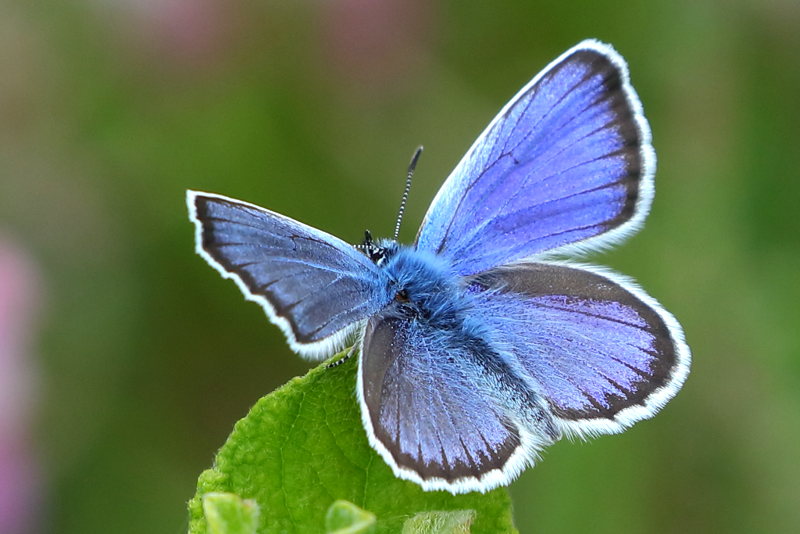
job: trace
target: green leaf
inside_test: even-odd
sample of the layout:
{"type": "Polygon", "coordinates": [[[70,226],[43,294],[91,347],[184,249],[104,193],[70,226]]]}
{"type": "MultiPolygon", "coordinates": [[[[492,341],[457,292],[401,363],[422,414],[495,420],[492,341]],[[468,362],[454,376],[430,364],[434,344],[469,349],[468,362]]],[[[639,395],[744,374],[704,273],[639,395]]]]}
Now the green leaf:
{"type": "Polygon", "coordinates": [[[203,510],[210,534],[255,534],[258,525],[259,507],[253,500],[244,500],[236,494],[220,492],[211,492],[203,495],[202,502],[203,510]]]}
{"type": "Polygon", "coordinates": [[[475,510],[457,510],[455,511],[442,511],[422,512],[407,520],[403,527],[402,534],[470,534],[470,527],[475,517],[475,510]]]}
{"type": "Polygon", "coordinates": [[[474,510],[476,516],[471,531],[497,533],[516,532],[512,525],[510,499],[506,490],[501,488],[485,494],[473,493],[455,496],[443,491],[425,492],[416,484],[396,478],[389,467],[368,444],[355,394],[357,361],[353,357],[340,366],[330,369],[320,365],[301,378],[296,378],[258,402],[246,417],[238,422],[228,440],[218,453],[213,467],[200,475],[196,496],[189,503],[191,534],[212,534],[202,509],[202,496],[210,492],[229,492],[257,502],[260,509],[257,533],[288,532],[324,532],[326,513],[335,500],[347,500],[376,516],[376,533],[400,532],[406,520],[423,511],[474,510]]]}
{"type": "Polygon", "coordinates": [[[374,532],[376,519],[375,515],[359,508],[350,502],[342,500],[336,500],[327,511],[325,522],[326,534],[370,534],[374,532]]]}

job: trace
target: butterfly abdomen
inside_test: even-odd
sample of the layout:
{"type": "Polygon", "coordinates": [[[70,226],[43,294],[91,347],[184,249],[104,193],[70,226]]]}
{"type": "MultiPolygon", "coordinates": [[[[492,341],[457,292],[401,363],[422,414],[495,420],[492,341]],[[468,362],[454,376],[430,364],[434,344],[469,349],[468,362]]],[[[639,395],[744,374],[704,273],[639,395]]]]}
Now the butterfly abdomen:
{"type": "Polygon", "coordinates": [[[452,263],[444,261],[441,256],[407,247],[400,247],[386,265],[386,270],[394,284],[395,298],[384,313],[399,318],[416,322],[427,332],[427,336],[438,346],[450,348],[445,353],[458,354],[471,353],[476,361],[472,364],[484,370],[473,377],[479,382],[479,375],[484,374],[482,380],[494,380],[505,373],[508,381],[504,389],[505,393],[512,392],[517,399],[535,397],[535,392],[525,386],[521,370],[514,368],[514,362],[504,357],[499,347],[495,347],[493,341],[501,337],[481,320],[482,316],[478,307],[485,305],[450,267],[452,263]]]}

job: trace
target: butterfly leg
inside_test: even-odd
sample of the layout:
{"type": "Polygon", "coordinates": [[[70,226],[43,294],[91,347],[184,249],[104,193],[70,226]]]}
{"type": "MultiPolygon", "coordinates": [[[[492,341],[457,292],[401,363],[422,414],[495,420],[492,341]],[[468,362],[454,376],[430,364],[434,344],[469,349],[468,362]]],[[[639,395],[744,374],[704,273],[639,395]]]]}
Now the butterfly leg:
{"type": "Polygon", "coordinates": [[[354,353],[356,349],[356,344],[353,344],[348,350],[346,354],[342,357],[330,363],[325,367],[328,369],[335,368],[342,364],[350,358],[354,353]]]}

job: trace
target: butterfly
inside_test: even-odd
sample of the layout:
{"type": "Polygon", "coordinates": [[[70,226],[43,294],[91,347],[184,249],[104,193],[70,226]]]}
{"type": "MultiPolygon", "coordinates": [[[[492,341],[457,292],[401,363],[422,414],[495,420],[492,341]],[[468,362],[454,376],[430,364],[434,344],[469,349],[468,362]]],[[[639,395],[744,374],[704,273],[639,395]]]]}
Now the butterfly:
{"type": "Polygon", "coordinates": [[[607,269],[564,259],[614,246],[640,228],[654,198],[655,157],[650,129],[623,59],[610,45],[587,39],[563,53],[519,91],[491,122],[448,177],[431,204],[412,245],[399,244],[396,239],[365,240],[356,246],[278,213],[216,194],[188,191],[187,204],[196,229],[196,251],[225,277],[233,279],[247,298],[260,304],[300,356],[322,360],[351,344],[358,347],[357,396],[368,441],[398,477],[415,482],[425,490],[486,491],[508,483],[538,459],[539,451],[563,437],[586,437],[618,432],[655,414],[679,391],[689,372],[690,352],[677,319],[630,279],[607,269]]]}

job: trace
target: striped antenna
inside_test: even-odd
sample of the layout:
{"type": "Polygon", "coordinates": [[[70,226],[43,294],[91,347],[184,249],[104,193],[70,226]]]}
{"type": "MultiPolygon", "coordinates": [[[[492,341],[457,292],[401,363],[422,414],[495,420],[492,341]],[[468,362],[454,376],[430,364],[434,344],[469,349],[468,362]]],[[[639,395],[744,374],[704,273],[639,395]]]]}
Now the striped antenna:
{"type": "Polygon", "coordinates": [[[404,213],[410,190],[413,175],[419,158],[423,150],[423,146],[418,146],[412,157],[408,168],[406,182],[397,218],[393,240],[397,241],[399,235],[400,227],[404,213]]]}

